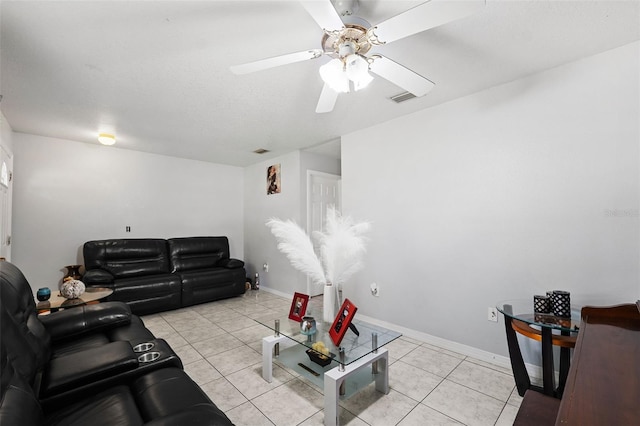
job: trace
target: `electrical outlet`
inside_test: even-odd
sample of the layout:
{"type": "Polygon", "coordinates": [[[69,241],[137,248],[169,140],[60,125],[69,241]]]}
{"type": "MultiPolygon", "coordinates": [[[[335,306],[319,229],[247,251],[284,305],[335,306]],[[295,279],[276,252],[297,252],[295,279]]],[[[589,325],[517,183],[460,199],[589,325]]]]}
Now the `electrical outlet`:
{"type": "Polygon", "coordinates": [[[497,308],[493,307],[489,307],[488,310],[488,320],[493,322],[497,322],[498,320],[498,315],[497,308]]]}
{"type": "Polygon", "coordinates": [[[263,265],[263,269],[266,273],[267,271],[268,273],[269,267],[268,263],[264,263],[263,265]]]}
{"type": "Polygon", "coordinates": [[[379,289],[377,283],[376,284],[375,282],[370,285],[371,294],[376,297],[379,297],[379,289]]]}

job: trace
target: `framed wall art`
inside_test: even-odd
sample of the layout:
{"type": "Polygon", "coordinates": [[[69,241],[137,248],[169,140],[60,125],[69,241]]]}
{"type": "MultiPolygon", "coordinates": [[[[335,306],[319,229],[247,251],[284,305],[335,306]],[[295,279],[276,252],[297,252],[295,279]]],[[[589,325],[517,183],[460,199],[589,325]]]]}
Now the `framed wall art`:
{"type": "Polygon", "coordinates": [[[276,164],[268,167],[267,172],[267,195],[277,194],[281,192],[281,177],[280,164],[276,164]]]}
{"type": "Polygon", "coordinates": [[[294,295],[291,306],[289,314],[289,318],[298,322],[302,322],[301,321],[305,314],[309,298],[309,296],[304,294],[298,293],[296,292],[294,295]]]}
{"type": "Polygon", "coordinates": [[[337,346],[339,346],[357,310],[357,308],[349,299],[345,299],[329,331],[330,336],[333,342],[337,346]]]}

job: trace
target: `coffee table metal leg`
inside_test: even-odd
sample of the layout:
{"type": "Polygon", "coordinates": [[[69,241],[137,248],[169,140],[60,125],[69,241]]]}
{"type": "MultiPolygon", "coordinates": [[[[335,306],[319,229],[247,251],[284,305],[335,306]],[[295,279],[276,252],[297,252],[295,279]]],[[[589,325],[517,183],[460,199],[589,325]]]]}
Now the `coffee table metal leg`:
{"type": "Polygon", "coordinates": [[[345,366],[343,372],[340,367],[336,367],[326,372],[324,376],[324,424],[327,426],[336,426],[339,424],[338,413],[339,407],[338,405],[340,385],[352,374],[364,368],[369,368],[373,362],[378,362],[378,373],[375,377],[375,387],[377,391],[385,394],[389,394],[388,369],[388,350],[384,348],[379,348],[377,353],[371,353],[360,359],[359,360],[345,366]]]}

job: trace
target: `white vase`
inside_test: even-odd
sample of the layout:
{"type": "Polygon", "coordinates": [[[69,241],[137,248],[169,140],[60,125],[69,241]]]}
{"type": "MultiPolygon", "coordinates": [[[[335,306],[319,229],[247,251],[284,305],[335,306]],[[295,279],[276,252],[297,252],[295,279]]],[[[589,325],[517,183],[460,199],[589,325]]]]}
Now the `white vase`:
{"type": "Polygon", "coordinates": [[[331,283],[327,283],[324,287],[323,302],[323,321],[332,324],[335,318],[335,291],[333,286],[331,283]]]}

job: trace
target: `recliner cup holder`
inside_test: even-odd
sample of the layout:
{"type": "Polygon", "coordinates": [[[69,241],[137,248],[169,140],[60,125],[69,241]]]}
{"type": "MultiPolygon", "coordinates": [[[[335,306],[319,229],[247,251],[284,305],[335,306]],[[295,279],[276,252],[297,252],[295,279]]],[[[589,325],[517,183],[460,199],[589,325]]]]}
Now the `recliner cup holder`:
{"type": "Polygon", "coordinates": [[[151,362],[156,360],[161,356],[160,352],[154,352],[156,351],[152,352],[147,352],[138,356],[138,361],[141,363],[146,363],[151,362]]]}
{"type": "Polygon", "coordinates": [[[133,351],[137,353],[140,352],[145,352],[153,348],[156,345],[152,342],[144,342],[146,343],[141,343],[133,347],[133,351]]]}

